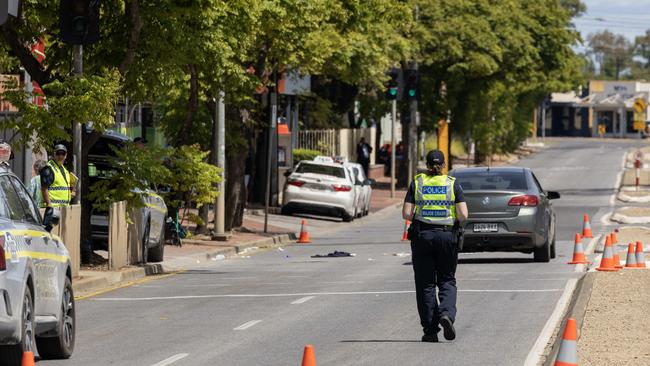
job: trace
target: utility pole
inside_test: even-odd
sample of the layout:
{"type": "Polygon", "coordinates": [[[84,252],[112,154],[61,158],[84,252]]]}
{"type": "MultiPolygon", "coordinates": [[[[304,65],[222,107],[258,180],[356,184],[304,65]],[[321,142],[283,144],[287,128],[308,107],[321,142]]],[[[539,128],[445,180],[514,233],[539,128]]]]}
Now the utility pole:
{"type": "Polygon", "coordinates": [[[277,114],[277,72],[274,71],[274,85],[270,94],[270,105],[271,109],[268,140],[267,159],[266,185],[265,202],[264,233],[268,233],[268,218],[271,193],[272,165],[272,158],[274,142],[276,136],[277,114]]]}
{"type": "MultiPolygon", "coordinates": [[[[408,152],[408,183],[414,177],[417,170],[418,161],[417,156],[417,140],[418,118],[418,100],[420,91],[418,86],[419,80],[419,76],[417,76],[418,70],[418,64],[414,61],[411,66],[411,72],[416,75],[415,95],[411,97],[409,102],[410,114],[408,136],[408,144],[409,148],[408,152]]],[[[409,88],[408,93],[412,92],[409,88]]],[[[412,86],[406,86],[410,88],[412,86]]]]}
{"type": "Polygon", "coordinates": [[[395,184],[396,150],[396,135],[397,113],[397,102],[394,98],[391,103],[392,103],[391,134],[391,164],[390,171],[391,169],[390,188],[390,197],[393,198],[395,197],[395,184]]]}
{"type": "MultiPolygon", "coordinates": [[[[75,203],[81,204],[82,180],[82,125],[80,121],[73,121],[73,160],[74,172],[77,176],[78,180],[77,194],[74,199],[75,203]]],[[[79,76],[83,75],[83,45],[79,44],[74,44],[74,74],[79,76]]]]}
{"type": "Polygon", "coordinates": [[[214,231],[215,240],[226,240],[230,237],[225,232],[225,182],[226,178],[225,165],[225,106],[224,101],[225,93],[219,90],[218,97],[214,100],[216,104],[213,129],[214,142],[213,140],[213,154],[216,165],[222,170],[222,178],[220,183],[218,183],[218,190],[219,194],[216,199],[215,206],[214,231]]]}

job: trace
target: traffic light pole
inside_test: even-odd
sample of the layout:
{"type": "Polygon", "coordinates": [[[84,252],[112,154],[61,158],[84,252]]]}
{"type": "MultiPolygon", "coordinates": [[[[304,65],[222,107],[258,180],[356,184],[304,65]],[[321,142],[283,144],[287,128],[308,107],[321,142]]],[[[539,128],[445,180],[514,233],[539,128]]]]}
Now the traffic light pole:
{"type": "MultiPolygon", "coordinates": [[[[75,202],[81,205],[82,163],[82,127],[80,121],[73,121],[73,158],[74,172],[77,176],[78,180],[77,193],[75,197],[75,202]]],[[[83,75],[83,45],[74,45],[74,75],[83,75]]]]}
{"type": "Polygon", "coordinates": [[[391,164],[390,169],[391,173],[390,180],[390,197],[393,198],[395,197],[395,186],[396,148],[396,135],[397,113],[397,102],[394,98],[391,103],[392,103],[391,133],[391,164]]]}
{"type": "MultiPolygon", "coordinates": [[[[270,94],[270,104],[271,110],[268,140],[267,159],[266,186],[265,201],[264,233],[268,233],[268,216],[270,203],[271,193],[272,165],[273,143],[276,136],[277,112],[277,94],[274,86],[273,90],[270,94]]],[[[277,86],[277,76],[276,79],[275,77],[277,86]]]]}
{"type": "Polygon", "coordinates": [[[220,91],[215,99],[216,106],[215,111],[214,137],[213,146],[216,165],[222,170],[222,178],[218,185],[219,194],[215,203],[215,213],[214,226],[215,236],[217,240],[226,240],[228,237],[225,232],[225,181],[226,177],[225,170],[225,110],[224,99],[225,95],[223,91],[220,91]]]}

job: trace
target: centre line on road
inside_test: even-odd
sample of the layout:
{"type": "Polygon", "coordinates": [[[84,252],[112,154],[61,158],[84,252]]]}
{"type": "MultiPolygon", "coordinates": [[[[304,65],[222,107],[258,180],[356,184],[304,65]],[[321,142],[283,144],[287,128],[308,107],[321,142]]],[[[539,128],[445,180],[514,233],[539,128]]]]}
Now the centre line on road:
{"type": "MultiPolygon", "coordinates": [[[[90,301],[144,301],[167,300],[180,300],[197,299],[220,298],[261,298],[309,296],[330,295],[384,295],[407,294],[415,293],[415,290],[405,290],[401,291],[364,291],[354,292],[319,292],[297,293],[258,294],[223,294],[201,295],[187,295],[169,296],[147,297],[131,297],[133,298],[117,297],[94,298],[90,301]]],[[[458,290],[459,292],[478,293],[535,293],[558,292],[563,290],[554,288],[552,289],[466,289],[458,290]]]]}
{"type": "Polygon", "coordinates": [[[190,354],[185,353],[181,353],[170,357],[151,366],[166,366],[171,364],[188,356],[190,354]]]}
{"type": "Polygon", "coordinates": [[[247,322],[233,329],[234,330],[245,330],[263,321],[261,320],[254,320],[247,322]]]}
{"type": "Polygon", "coordinates": [[[314,296],[308,296],[301,298],[290,303],[295,305],[297,304],[301,304],[306,302],[316,297],[314,296]]]}

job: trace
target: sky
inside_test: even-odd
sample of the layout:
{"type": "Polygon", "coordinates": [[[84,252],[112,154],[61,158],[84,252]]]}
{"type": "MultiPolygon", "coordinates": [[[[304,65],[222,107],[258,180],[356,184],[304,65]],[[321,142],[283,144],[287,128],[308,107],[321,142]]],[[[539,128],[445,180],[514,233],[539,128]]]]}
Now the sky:
{"type": "Polygon", "coordinates": [[[577,29],[581,32],[583,39],[586,39],[588,34],[600,31],[607,29],[615,33],[624,35],[632,41],[634,41],[635,36],[645,34],[646,29],[650,29],[650,0],[583,0],[587,7],[587,12],[580,17],[573,19],[577,29]]]}

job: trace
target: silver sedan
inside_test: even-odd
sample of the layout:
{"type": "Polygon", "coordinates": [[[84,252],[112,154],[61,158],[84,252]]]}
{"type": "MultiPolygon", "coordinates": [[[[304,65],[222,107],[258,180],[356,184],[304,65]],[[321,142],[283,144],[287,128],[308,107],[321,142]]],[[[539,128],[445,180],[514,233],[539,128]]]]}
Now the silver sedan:
{"type": "Polygon", "coordinates": [[[513,251],[534,254],[534,260],[538,262],[546,262],[555,257],[555,214],[550,200],[560,198],[560,193],[544,190],[531,170],[527,168],[507,167],[492,168],[480,167],[452,170],[449,174],[455,177],[463,189],[469,212],[469,218],[465,221],[464,251],[513,251]]]}

